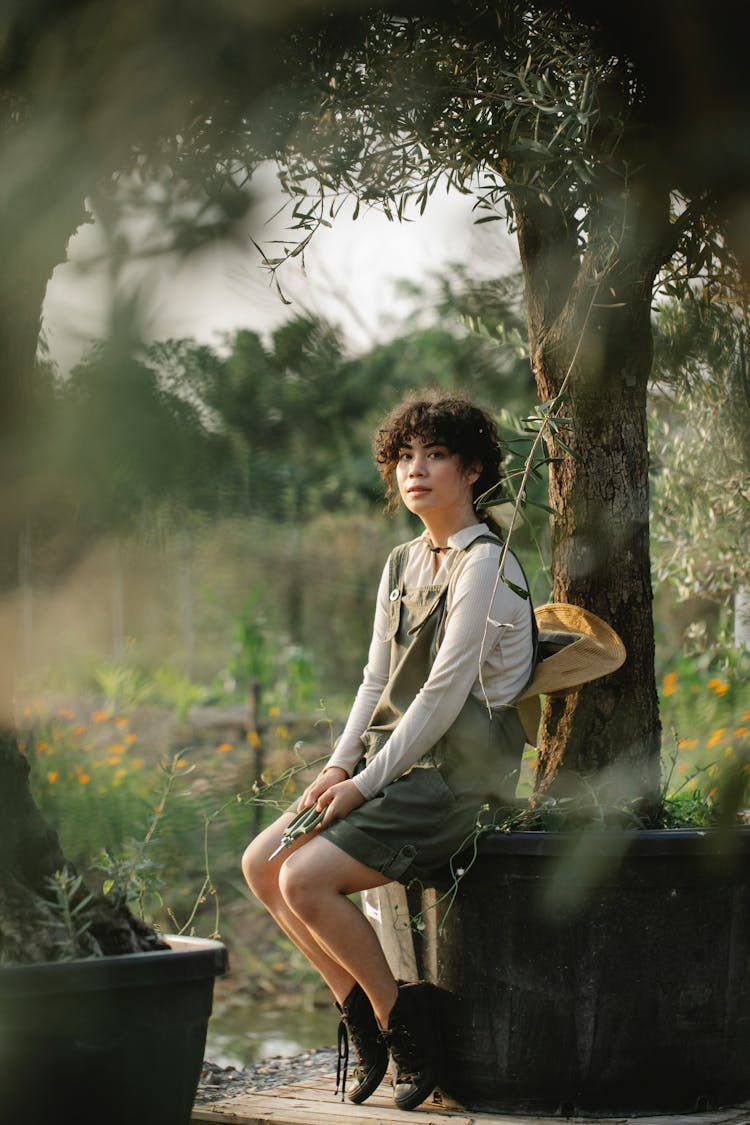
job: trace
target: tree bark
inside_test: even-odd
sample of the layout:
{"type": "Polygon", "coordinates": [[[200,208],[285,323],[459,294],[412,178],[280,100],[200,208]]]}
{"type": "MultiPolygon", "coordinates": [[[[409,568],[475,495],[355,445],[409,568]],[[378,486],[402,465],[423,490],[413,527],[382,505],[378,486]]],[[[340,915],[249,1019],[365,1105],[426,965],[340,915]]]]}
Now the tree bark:
{"type": "Polygon", "coordinates": [[[600,800],[620,803],[643,796],[653,797],[659,781],[660,726],[655,678],[649,543],[649,500],[646,392],[652,357],[650,313],[653,284],[668,229],[665,196],[623,218],[623,235],[616,245],[605,230],[583,252],[572,246],[564,216],[557,215],[557,230],[548,207],[516,203],[519,245],[525,273],[531,361],[542,403],[557,397],[570,370],[562,413],[572,424],[559,435],[576,453],[574,458],[551,436],[547,450],[555,459],[550,468],[550,487],[553,585],[552,600],[580,605],[600,616],[622,636],[628,654],[622,669],[565,697],[546,700],[536,779],[537,790],[566,794],[580,792],[582,776],[596,785],[600,800]]]}

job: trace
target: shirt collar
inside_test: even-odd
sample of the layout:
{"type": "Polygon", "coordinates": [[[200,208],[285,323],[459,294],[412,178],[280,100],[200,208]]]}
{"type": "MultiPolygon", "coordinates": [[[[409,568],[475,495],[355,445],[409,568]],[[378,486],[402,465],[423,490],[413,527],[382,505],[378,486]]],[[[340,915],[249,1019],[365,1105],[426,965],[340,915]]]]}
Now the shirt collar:
{"type": "MultiPolygon", "coordinates": [[[[470,545],[474,540],[483,535],[492,535],[496,538],[485,523],[480,523],[471,525],[460,530],[454,534],[448,537],[447,546],[452,549],[464,549],[470,545]]],[[[430,541],[428,533],[425,530],[421,538],[429,547],[430,541]]]]}

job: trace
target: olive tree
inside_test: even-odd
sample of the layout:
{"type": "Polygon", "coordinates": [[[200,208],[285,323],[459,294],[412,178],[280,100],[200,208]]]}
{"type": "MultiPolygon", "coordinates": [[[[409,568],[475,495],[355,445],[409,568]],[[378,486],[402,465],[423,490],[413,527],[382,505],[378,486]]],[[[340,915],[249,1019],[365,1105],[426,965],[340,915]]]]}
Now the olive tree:
{"type": "Polygon", "coordinates": [[[447,16],[399,17],[375,9],[361,22],[361,35],[342,48],[335,36],[299,37],[296,70],[300,107],[291,140],[277,150],[281,183],[289,194],[298,242],[265,262],[275,273],[342,209],[380,205],[393,220],[413,218],[444,185],[473,195],[478,223],[505,221],[516,234],[525,287],[530,359],[539,394],[538,422],[551,459],[553,600],[581,604],[611,623],[624,640],[629,658],[619,672],[566,697],[546,701],[537,779],[539,788],[574,786],[576,775],[613,779],[621,798],[652,794],[658,779],[660,728],[654,669],[654,638],[649,550],[649,467],[646,396],[652,365],[652,306],[658,287],[684,295],[691,280],[711,273],[727,256],[705,188],[690,195],[654,146],[648,88],[626,55],[614,53],[595,25],[547,6],[501,0],[491,4],[464,4],[447,16]]]}

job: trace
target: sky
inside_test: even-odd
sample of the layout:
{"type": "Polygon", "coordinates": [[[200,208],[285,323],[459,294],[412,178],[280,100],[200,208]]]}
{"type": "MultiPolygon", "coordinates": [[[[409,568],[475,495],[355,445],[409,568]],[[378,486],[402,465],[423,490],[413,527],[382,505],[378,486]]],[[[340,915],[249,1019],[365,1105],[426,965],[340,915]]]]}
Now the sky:
{"type": "MultiPolygon", "coordinates": [[[[436,190],[423,216],[415,215],[414,221],[390,222],[380,211],[361,211],[355,222],[351,218],[352,208],[344,209],[330,229],[319,229],[306,253],[304,273],[298,258],[288,263],[281,274],[283,292],[292,305],[283,304],[249,236],[273,254],[272,239],[287,237],[288,217],[283,213],[273,217],[284,200],[271,169],[265,168],[257,181],[256,200],[245,231],[236,242],[207,248],[184,262],[167,255],[145,257],[128,268],[126,283],[141,296],[147,335],[153,339],[190,337],[204,343],[217,343],[220,335],[244,327],[266,334],[292,316],[307,311],[317,312],[339,324],[352,351],[363,351],[392,334],[414,306],[395,292],[398,280],[423,281],[453,262],[463,262],[479,277],[499,276],[517,263],[517,250],[502,221],[476,226],[471,197],[436,190]]],[[[43,313],[45,331],[51,354],[62,371],[70,370],[93,338],[104,332],[110,286],[106,266],[98,260],[103,243],[96,222],[81,227],[69,244],[67,262],[56,269],[48,287],[43,313]]],[[[135,248],[149,236],[135,228],[132,238],[135,248]]]]}

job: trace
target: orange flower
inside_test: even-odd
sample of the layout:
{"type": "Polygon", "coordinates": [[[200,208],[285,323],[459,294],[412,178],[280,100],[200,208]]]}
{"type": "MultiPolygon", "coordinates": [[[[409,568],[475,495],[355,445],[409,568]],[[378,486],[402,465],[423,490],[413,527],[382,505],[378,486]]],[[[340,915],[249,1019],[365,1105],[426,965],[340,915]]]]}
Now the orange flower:
{"type": "Polygon", "coordinates": [[[53,770],[48,772],[47,777],[48,782],[51,786],[57,782],[59,775],[58,771],[53,770]]]}
{"type": "Polygon", "coordinates": [[[71,720],[75,717],[75,713],[71,710],[67,708],[59,708],[57,714],[62,718],[67,720],[71,720]]]}
{"type": "Polygon", "coordinates": [[[37,752],[41,753],[46,751],[50,748],[47,742],[42,740],[38,740],[36,746],[37,752]]]}
{"type": "Polygon", "coordinates": [[[137,735],[131,732],[125,735],[123,741],[128,744],[136,743],[137,739],[137,735]]]}
{"type": "Polygon", "coordinates": [[[678,743],[678,749],[684,749],[691,750],[696,748],[698,744],[698,740],[694,738],[683,738],[678,743]]]}
{"type": "Polygon", "coordinates": [[[708,689],[712,691],[719,696],[726,694],[729,690],[729,685],[717,678],[713,678],[709,680],[707,685],[708,689]]]}
{"type": "Polygon", "coordinates": [[[254,748],[258,748],[261,744],[260,736],[256,730],[252,730],[247,733],[247,741],[250,746],[254,748]]]}
{"type": "Polygon", "coordinates": [[[91,780],[91,776],[84,772],[78,776],[78,780],[79,784],[84,785],[88,784],[91,780]]]}
{"type": "Polygon", "coordinates": [[[125,746],[121,743],[114,743],[109,748],[109,753],[113,755],[122,755],[125,751],[125,746]]]}
{"type": "Polygon", "coordinates": [[[734,737],[742,738],[746,736],[749,732],[749,728],[745,726],[739,726],[734,732],[734,737]]]}
{"type": "Polygon", "coordinates": [[[94,723],[101,723],[107,721],[110,717],[109,711],[101,710],[97,710],[92,713],[91,718],[94,723]]]}
{"type": "Polygon", "coordinates": [[[81,737],[84,733],[86,728],[83,724],[79,724],[73,727],[73,734],[77,737],[81,737]]]}
{"type": "Polygon", "coordinates": [[[689,768],[687,762],[680,762],[676,767],[678,772],[682,774],[686,773],[689,768]]]}
{"type": "Polygon", "coordinates": [[[719,728],[713,732],[707,742],[707,745],[710,749],[718,744],[724,736],[726,732],[726,728],[719,728]]]}
{"type": "Polygon", "coordinates": [[[140,769],[144,764],[143,759],[138,758],[134,758],[130,763],[132,768],[136,769],[140,769]]]}
{"type": "Polygon", "coordinates": [[[129,726],[129,722],[128,718],[124,717],[118,717],[115,721],[116,726],[123,728],[129,726]]]}
{"type": "Polygon", "coordinates": [[[667,673],[663,678],[662,685],[662,693],[666,698],[672,695],[677,691],[678,683],[678,677],[676,672],[672,671],[667,673]]]}
{"type": "Polygon", "coordinates": [[[224,742],[217,747],[218,751],[224,753],[230,752],[234,749],[234,745],[228,742],[224,742]]]}

